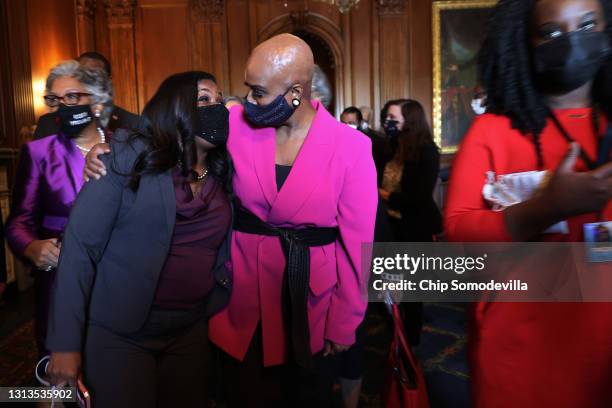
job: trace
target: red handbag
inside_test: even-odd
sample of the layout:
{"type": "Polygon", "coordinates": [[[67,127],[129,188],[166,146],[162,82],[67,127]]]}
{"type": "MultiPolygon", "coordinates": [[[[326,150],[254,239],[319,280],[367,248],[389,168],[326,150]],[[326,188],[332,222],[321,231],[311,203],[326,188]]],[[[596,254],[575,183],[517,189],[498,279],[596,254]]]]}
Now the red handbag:
{"type": "Polygon", "coordinates": [[[391,344],[385,375],[385,386],[383,396],[383,406],[386,408],[429,408],[429,403],[424,376],[421,366],[414,355],[406,339],[400,314],[399,309],[397,304],[392,304],[392,310],[394,329],[394,338],[391,344]]]}

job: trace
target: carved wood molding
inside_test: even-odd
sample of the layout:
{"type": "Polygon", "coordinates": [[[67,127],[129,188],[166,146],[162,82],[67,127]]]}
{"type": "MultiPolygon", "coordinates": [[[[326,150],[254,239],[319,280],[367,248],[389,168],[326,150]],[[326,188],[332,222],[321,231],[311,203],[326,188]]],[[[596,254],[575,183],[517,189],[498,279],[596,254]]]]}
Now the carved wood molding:
{"type": "Polygon", "coordinates": [[[299,11],[292,11],[289,16],[293,26],[298,29],[301,28],[308,26],[310,14],[308,10],[301,10],[299,11]]]}
{"type": "Polygon", "coordinates": [[[403,14],[406,10],[406,6],[407,0],[377,0],[378,11],[379,15],[390,15],[403,14]]]}
{"type": "Polygon", "coordinates": [[[110,22],[117,23],[115,22],[129,23],[133,22],[134,11],[136,4],[136,0],[105,0],[105,8],[107,16],[110,22]]]}
{"type": "Polygon", "coordinates": [[[82,16],[92,18],[94,17],[95,12],[97,4],[96,0],[76,0],[76,6],[77,16],[82,16]]]}
{"type": "Polygon", "coordinates": [[[225,0],[190,0],[189,6],[191,17],[197,21],[204,22],[218,22],[222,20],[225,10],[225,0]]]}

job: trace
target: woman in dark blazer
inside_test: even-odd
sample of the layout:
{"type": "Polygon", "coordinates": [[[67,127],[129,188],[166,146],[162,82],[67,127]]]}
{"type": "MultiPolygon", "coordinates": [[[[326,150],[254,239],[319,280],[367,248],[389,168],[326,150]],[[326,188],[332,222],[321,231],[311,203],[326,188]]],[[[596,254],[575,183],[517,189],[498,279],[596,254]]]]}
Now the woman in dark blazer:
{"type": "Polygon", "coordinates": [[[440,158],[439,148],[434,141],[421,104],[414,100],[396,100],[396,103],[388,104],[385,122],[393,122],[399,130],[393,143],[395,152],[385,166],[380,194],[388,205],[391,226],[396,242],[431,242],[434,236],[441,231],[441,214],[433,198],[433,192],[438,178],[440,158]]]}
{"type": "Polygon", "coordinates": [[[74,205],[64,236],[50,318],[47,346],[52,352],[49,372],[53,383],[74,382],[79,378],[82,355],[83,365],[83,382],[93,396],[93,407],[198,407],[207,405],[207,374],[210,364],[206,315],[213,309],[221,308],[229,296],[229,279],[225,265],[228,256],[227,241],[232,217],[229,197],[230,169],[225,143],[228,131],[228,111],[223,105],[200,103],[206,88],[217,87],[213,76],[202,72],[188,72],[174,75],[165,80],[144,110],[140,127],[137,132],[118,131],[112,141],[110,153],[102,157],[109,173],[86,184],[74,205]]]}
{"type": "MultiPolygon", "coordinates": [[[[440,212],[433,198],[433,193],[438,177],[440,157],[439,149],[434,141],[421,104],[416,101],[407,99],[388,102],[385,108],[385,129],[396,129],[396,132],[387,132],[393,136],[390,142],[394,147],[394,153],[385,166],[382,181],[382,186],[379,191],[382,199],[386,201],[389,224],[395,241],[402,242],[431,242],[436,234],[441,231],[442,220],[440,212]]],[[[415,345],[419,343],[422,321],[422,303],[403,303],[401,307],[409,343],[415,345]]]]}

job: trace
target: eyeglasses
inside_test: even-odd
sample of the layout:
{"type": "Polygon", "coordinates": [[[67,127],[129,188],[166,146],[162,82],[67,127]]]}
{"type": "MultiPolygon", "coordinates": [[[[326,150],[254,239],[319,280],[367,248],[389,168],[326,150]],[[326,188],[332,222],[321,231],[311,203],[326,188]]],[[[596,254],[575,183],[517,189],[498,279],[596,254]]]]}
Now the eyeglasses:
{"type": "Polygon", "coordinates": [[[55,95],[45,95],[44,98],[46,105],[50,107],[54,107],[58,106],[60,102],[68,106],[72,106],[77,105],[80,101],[82,97],[89,96],[93,95],[89,93],[73,92],[75,93],[70,92],[72,93],[68,93],[62,97],[59,97],[55,95]]]}

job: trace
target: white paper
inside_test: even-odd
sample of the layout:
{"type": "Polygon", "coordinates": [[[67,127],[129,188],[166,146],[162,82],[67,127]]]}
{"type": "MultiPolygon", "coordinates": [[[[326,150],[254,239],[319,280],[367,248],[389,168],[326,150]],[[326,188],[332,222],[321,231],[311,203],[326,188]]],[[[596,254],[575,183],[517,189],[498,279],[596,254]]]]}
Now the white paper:
{"type": "MultiPolygon", "coordinates": [[[[513,173],[504,175],[500,175],[496,177],[494,172],[487,172],[487,179],[486,183],[483,187],[483,196],[487,202],[491,205],[494,211],[502,211],[508,207],[519,203],[529,199],[541,188],[545,185],[548,180],[549,172],[545,171],[529,171],[527,172],[513,173]]],[[[569,234],[569,229],[566,220],[549,227],[544,233],[569,234]]]]}

